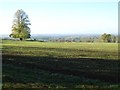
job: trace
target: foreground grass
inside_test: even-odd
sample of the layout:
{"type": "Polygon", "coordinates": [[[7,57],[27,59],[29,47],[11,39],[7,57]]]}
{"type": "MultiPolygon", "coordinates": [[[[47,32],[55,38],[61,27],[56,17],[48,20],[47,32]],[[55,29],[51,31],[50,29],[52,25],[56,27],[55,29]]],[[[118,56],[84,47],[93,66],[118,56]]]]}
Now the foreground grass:
{"type": "Polygon", "coordinates": [[[118,57],[118,46],[117,44],[109,43],[63,43],[41,42],[37,42],[17,41],[4,40],[2,50],[3,48],[3,87],[6,88],[68,88],[66,87],[73,88],[117,88],[118,86],[118,72],[119,68],[118,66],[119,62],[118,57]]]}

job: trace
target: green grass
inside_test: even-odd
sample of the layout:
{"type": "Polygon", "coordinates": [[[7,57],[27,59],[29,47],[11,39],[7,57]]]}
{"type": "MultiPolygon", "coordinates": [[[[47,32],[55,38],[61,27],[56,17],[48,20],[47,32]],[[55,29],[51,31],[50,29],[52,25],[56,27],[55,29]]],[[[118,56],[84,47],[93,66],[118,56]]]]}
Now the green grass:
{"type": "Polygon", "coordinates": [[[38,56],[47,56],[63,58],[93,58],[110,59],[118,59],[118,44],[112,43],[59,43],[45,42],[47,43],[43,42],[30,42],[22,41],[24,42],[16,41],[3,41],[3,53],[6,54],[11,54],[11,52],[14,56],[14,54],[17,55],[38,56]]]}
{"type": "Polygon", "coordinates": [[[57,43],[53,42],[41,42],[23,41],[19,41],[3,40],[2,48],[3,56],[3,87],[6,88],[68,88],[66,87],[73,88],[114,88],[118,87],[119,82],[117,81],[118,79],[118,72],[119,68],[118,66],[119,62],[118,57],[118,44],[114,43],[74,43],[65,43],[61,42],[57,43]]]}

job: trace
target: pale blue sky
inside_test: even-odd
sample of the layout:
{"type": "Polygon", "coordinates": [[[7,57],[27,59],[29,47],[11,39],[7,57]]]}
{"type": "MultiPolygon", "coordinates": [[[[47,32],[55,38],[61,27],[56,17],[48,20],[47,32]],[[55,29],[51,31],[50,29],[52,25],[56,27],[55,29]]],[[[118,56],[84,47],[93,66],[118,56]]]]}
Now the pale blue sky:
{"type": "Polygon", "coordinates": [[[9,0],[0,0],[0,12],[1,10],[0,19],[0,33],[3,34],[7,34],[11,33],[11,28],[14,15],[15,12],[19,9],[23,9],[28,15],[32,25],[30,26],[31,28],[31,33],[34,34],[97,34],[108,33],[117,34],[118,32],[118,2],[114,0],[103,0],[105,1],[99,0],[87,0],[83,1],[77,0],[60,0],[57,1],[53,0],[9,0]]]}

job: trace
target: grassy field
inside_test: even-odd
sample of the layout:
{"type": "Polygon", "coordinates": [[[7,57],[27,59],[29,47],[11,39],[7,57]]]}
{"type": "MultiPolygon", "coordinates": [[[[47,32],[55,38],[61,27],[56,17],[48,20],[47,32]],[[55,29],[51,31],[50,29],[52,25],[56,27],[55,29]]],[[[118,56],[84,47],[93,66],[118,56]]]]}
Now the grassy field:
{"type": "Polygon", "coordinates": [[[118,44],[114,43],[85,43],[71,42],[67,43],[63,42],[46,42],[18,41],[4,40],[2,41],[3,65],[3,88],[117,88],[120,82],[118,80],[119,77],[118,74],[119,67],[118,66],[119,62],[118,57],[118,44]]]}

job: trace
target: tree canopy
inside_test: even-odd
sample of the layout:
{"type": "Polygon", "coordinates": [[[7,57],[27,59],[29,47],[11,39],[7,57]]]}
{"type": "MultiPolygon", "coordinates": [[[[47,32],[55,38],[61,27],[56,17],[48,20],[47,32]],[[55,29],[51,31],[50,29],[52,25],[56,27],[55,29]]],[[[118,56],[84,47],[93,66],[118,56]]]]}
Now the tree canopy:
{"type": "Polygon", "coordinates": [[[103,42],[115,42],[113,43],[117,42],[117,37],[113,35],[104,33],[104,34],[101,35],[101,40],[102,38],[103,42]]]}
{"type": "Polygon", "coordinates": [[[27,39],[25,38],[30,38],[30,30],[29,25],[31,25],[30,21],[29,20],[28,15],[21,9],[19,10],[17,10],[17,12],[15,14],[12,27],[12,34],[11,32],[10,37],[16,38],[20,38],[20,40],[27,39]]]}

